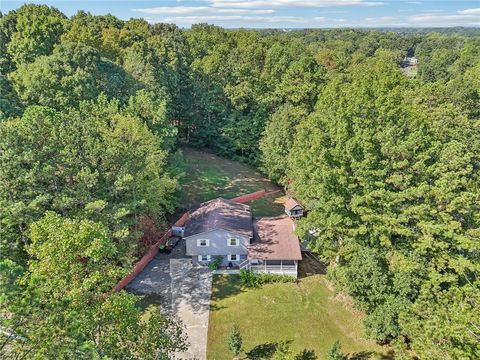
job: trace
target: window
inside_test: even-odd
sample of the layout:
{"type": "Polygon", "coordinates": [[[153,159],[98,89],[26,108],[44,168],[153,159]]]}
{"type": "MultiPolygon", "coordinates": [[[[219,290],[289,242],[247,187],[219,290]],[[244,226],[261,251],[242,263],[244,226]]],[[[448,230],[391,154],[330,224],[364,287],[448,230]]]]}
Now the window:
{"type": "Polygon", "coordinates": [[[204,247],[210,246],[209,245],[210,241],[207,239],[198,239],[197,242],[197,246],[204,247]]]}
{"type": "Polygon", "coordinates": [[[228,246],[238,246],[239,244],[239,240],[235,238],[231,238],[229,239],[228,240],[228,246]]]}
{"type": "Polygon", "coordinates": [[[210,261],[211,257],[210,255],[199,255],[198,257],[198,261],[203,262],[210,261]]]}
{"type": "Polygon", "coordinates": [[[232,255],[228,255],[228,260],[231,261],[238,261],[239,259],[239,255],[235,254],[230,254],[232,255]]]}

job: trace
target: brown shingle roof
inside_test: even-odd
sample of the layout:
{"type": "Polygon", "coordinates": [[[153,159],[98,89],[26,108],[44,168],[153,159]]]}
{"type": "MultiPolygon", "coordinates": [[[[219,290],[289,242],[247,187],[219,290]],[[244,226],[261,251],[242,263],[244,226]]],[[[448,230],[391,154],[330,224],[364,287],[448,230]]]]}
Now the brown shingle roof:
{"type": "Polygon", "coordinates": [[[243,235],[249,238],[253,237],[252,218],[250,208],[248,205],[233,202],[222,198],[218,198],[200,204],[190,210],[188,219],[185,225],[184,233],[184,237],[186,237],[213,230],[218,229],[223,229],[243,235]]]}
{"type": "Polygon", "coordinates": [[[272,218],[262,218],[254,222],[254,241],[249,247],[249,252],[248,257],[251,259],[278,260],[300,260],[302,259],[299,241],[298,237],[294,233],[293,221],[287,216],[283,216],[272,218]]]}
{"type": "Polygon", "coordinates": [[[290,211],[291,210],[297,206],[301,207],[303,210],[303,206],[299,204],[296,200],[292,198],[288,198],[284,205],[286,209],[290,211]]]}

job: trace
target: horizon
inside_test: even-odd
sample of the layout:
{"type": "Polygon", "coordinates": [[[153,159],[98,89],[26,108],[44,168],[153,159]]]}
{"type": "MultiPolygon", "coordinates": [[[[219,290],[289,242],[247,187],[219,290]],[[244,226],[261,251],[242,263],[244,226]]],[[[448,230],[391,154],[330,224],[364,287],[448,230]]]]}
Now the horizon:
{"type": "Polygon", "coordinates": [[[110,0],[96,1],[88,0],[71,2],[55,0],[45,1],[23,1],[3,0],[0,9],[4,14],[28,3],[49,5],[57,8],[69,17],[81,10],[97,15],[114,15],[120,19],[141,18],[151,23],[172,23],[182,28],[189,28],[196,23],[208,23],[230,29],[244,28],[255,29],[283,29],[287,30],[356,28],[365,29],[406,29],[455,28],[480,28],[480,6],[478,1],[462,1],[358,0],[200,0],[114,1],[110,0]]]}

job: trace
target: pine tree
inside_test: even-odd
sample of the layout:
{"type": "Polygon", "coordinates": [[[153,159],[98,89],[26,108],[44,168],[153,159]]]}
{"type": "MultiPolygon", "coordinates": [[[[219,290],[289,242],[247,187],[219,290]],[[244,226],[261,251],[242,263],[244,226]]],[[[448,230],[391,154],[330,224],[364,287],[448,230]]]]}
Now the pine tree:
{"type": "Polygon", "coordinates": [[[229,335],[228,342],[229,348],[232,353],[236,356],[238,356],[242,350],[242,346],[243,340],[238,325],[235,324],[232,328],[229,335]]]}
{"type": "Polygon", "coordinates": [[[327,354],[327,360],[346,360],[346,357],[342,354],[341,349],[340,342],[337,340],[327,354]]]}

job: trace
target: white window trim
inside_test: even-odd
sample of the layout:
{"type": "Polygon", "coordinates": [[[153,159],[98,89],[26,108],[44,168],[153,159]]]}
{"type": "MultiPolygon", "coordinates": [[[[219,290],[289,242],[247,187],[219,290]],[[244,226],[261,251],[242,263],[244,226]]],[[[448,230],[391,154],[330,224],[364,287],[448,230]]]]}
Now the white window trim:
{"type": "Polygon", "coordinates": [[[209,255],[198,255],[198,261],[202,262],[209,261],[211,260],[211,256],[209,255]],[[207,260],[203,260],[203,256],[207,256],[207,260]]]}
{"type": "Polygon", "coordinates": [[[230,238],[228,239],[227,240],[227,246],[239,246],[240,244],[240,240],[237,238],[230,238]],[[236,240],[236,244],[235,245],[231,245],[230,241],[232,240],[236,240]]]}
{"type": "Polygon", "coordinates": [[[230,254],[227,256],[228,260],[229,261],[240,261],[240,255],[236,254],[230,254]],[[232,255],[235,256],[236,256],[236,260],[232,260],[232,255]]]}
{"type": "Polygon", "coordinates": [[[209,247],[210,245],[210,241],[209,239],[197,239],[197,246],[200,247],[209,247]],[[201,245],[201,241],[203,241],[204,240],[206,243],[206,245],[201,245]]]}

